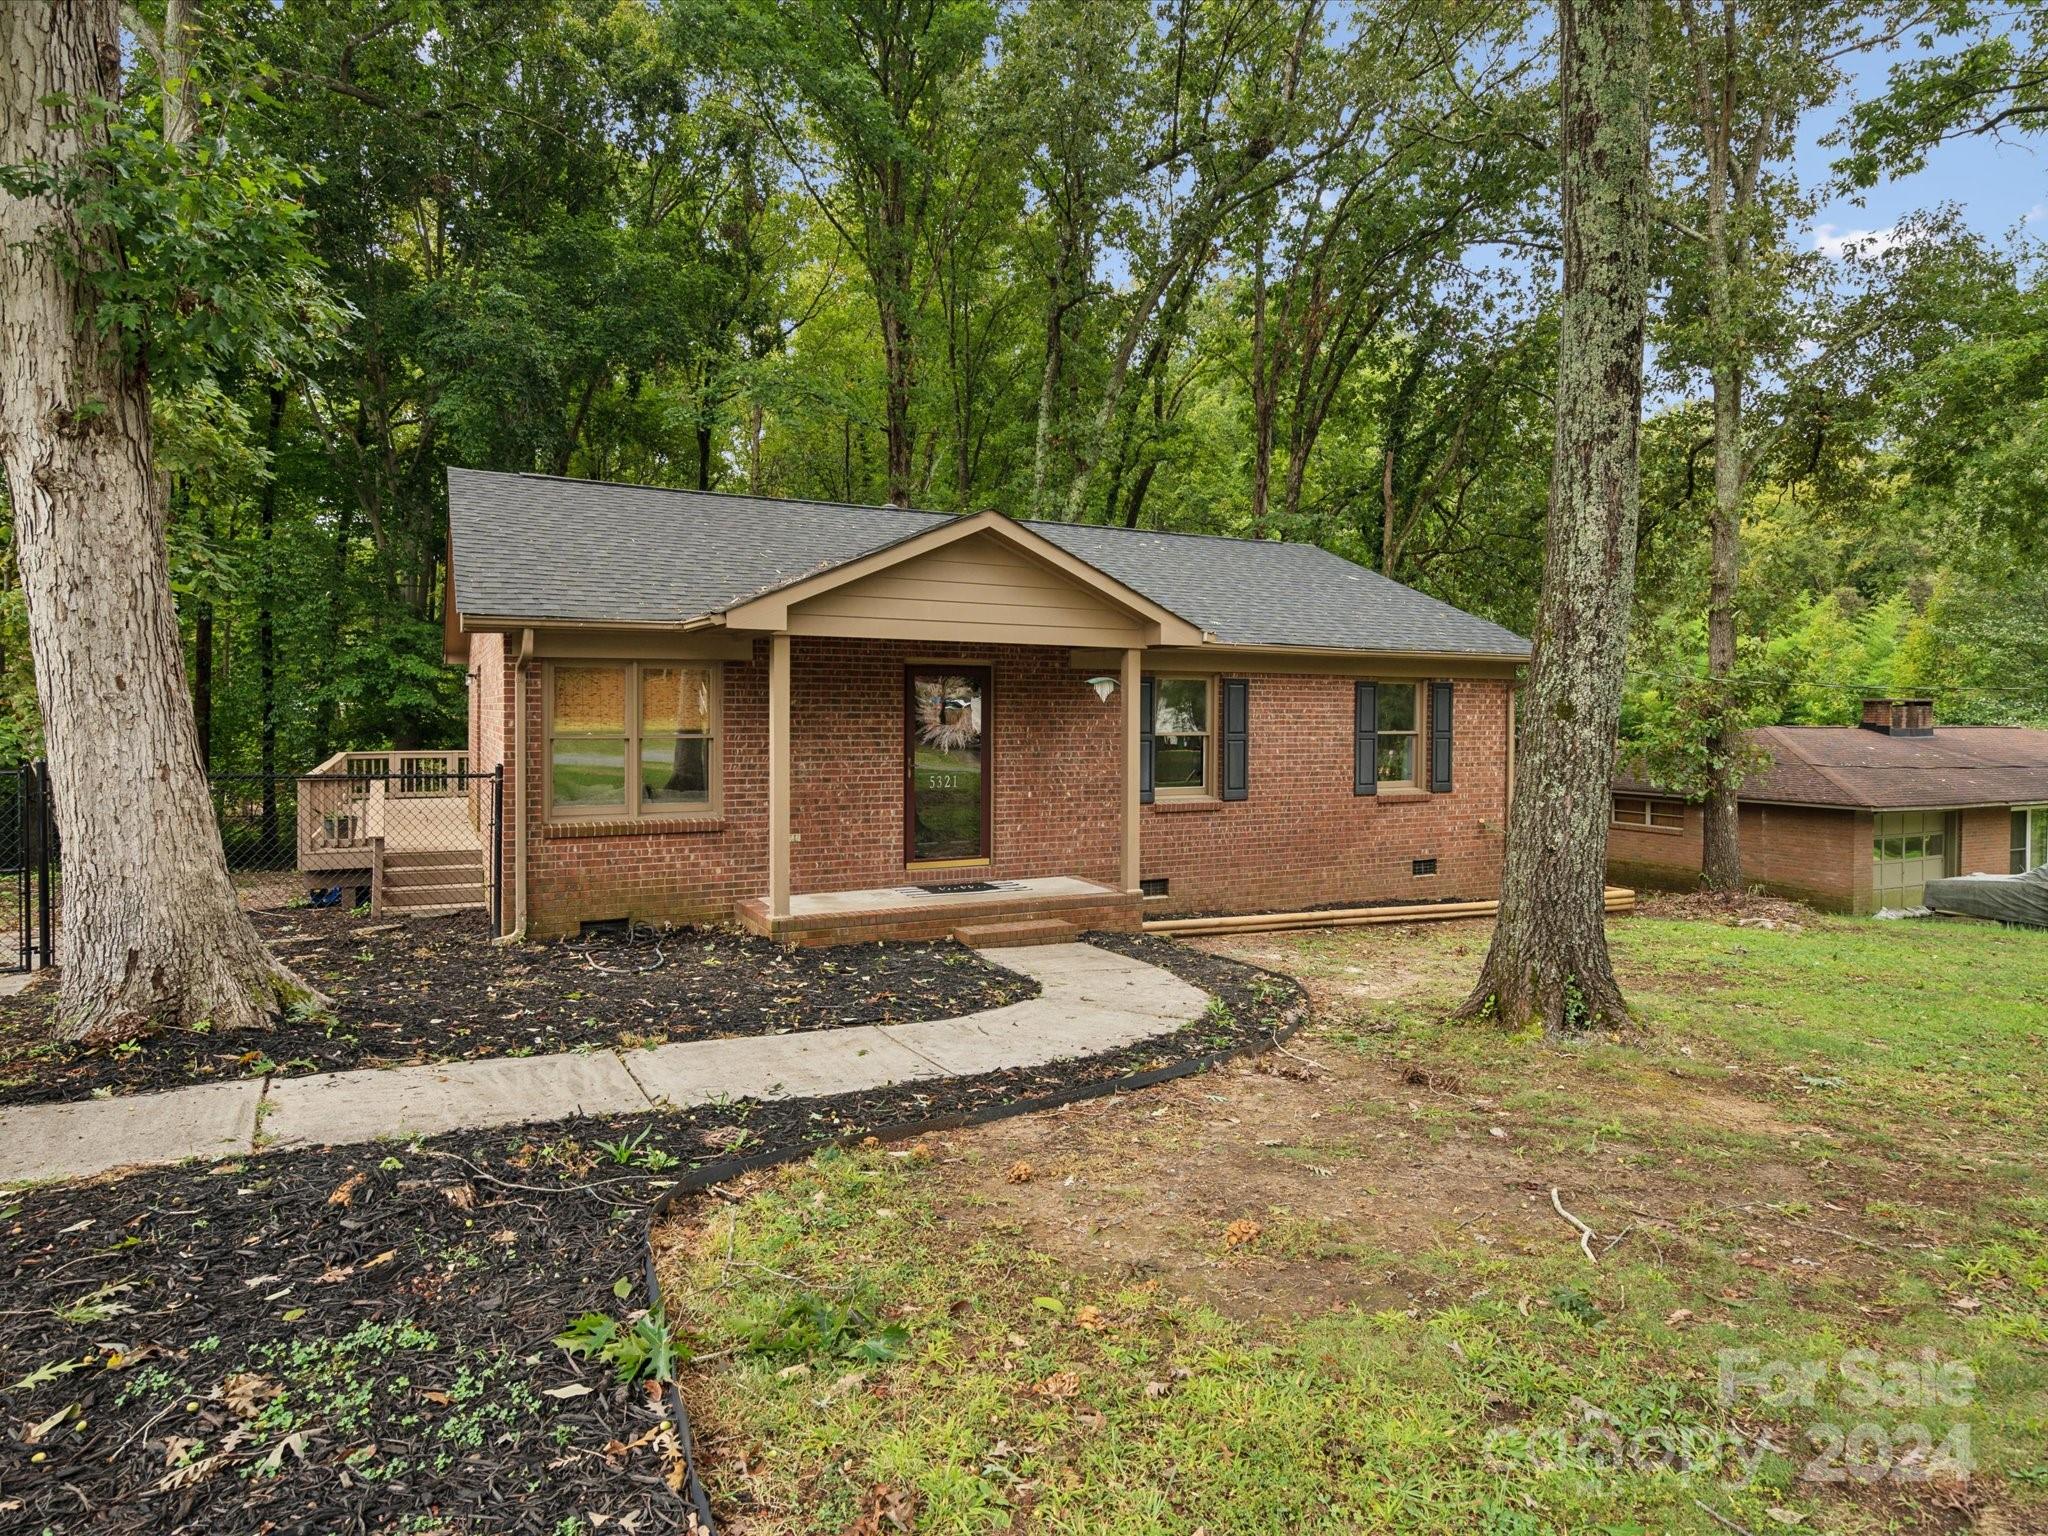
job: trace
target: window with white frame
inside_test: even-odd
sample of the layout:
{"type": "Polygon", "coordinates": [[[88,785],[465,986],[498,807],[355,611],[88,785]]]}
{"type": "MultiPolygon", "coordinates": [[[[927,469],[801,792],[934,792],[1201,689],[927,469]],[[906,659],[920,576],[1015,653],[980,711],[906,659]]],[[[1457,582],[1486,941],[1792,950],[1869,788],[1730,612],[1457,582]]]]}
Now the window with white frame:
{"type": "Polygon", "coordinates": [[[1208,678],[1160,677],[1154,680],[1153,730],[1153,766],[1155,794],[1162,796],[1199,796],[1212,793],[1211,736],[1213,680],[1208,678]]]}
{"type": "Polygon", "coordinates": [[[2024,873],[2048,863],[2048,805],[2027,807],[2015,807],[2012,812],[2012,850],[2011,873],[2024,873]]]}
{"type": "Polygon", "coordinates": [[[715,663],[651,662],[557,662],[549,667],[547,733],[549,814],[556,819],[657,817],[709,813],[716,807],[718,784],[716,744],[720,676],[715,663]]]}

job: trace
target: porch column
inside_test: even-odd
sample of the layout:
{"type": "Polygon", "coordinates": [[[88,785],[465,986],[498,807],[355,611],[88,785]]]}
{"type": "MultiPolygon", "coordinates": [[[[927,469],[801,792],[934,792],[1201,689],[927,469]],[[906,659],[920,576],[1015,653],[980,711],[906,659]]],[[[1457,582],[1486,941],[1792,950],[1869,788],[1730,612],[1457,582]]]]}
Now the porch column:
{"type": "Polygon", "coordinates": [[[768,786],[769,890],[770,917],[780,919],[789,916],[791,891],[791,641],[787,633],[771,635],[769,655],[768,718],[769,782],[768,786]]]}
{"type": "Polygon", "coordinates": [[[1140,818],[1141,762],[1141,649],[1130,648],[1123,652],[1120,683],[1123,705],[1125,743],[1123,829],[1121,868],[1122,886],[1127,893],[1137,893],[1141,879],[1141,822],[1140,818]]]}

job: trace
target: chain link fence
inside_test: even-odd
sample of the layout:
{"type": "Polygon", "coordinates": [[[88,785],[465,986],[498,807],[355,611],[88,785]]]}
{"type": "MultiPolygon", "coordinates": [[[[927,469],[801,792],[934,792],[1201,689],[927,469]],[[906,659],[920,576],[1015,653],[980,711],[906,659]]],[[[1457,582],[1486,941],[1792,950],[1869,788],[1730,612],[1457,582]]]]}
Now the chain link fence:
{"type": "MultiPolygon", "coordinates": [[[[495,932],[502,914],[503,771],[473,772],[461,753],[343,753],[309,774],[219,774],[208,781],[230,877],[245,908],[256,910],[305,905],[367,910],[382,916],[426,916],[471,911],[487,914],[495,932]]],[[[0,945],[0,972],[29,970],[52,962],[61,902],[61,866],[45,766],[38,763],[0,771],[0,945]]]]}

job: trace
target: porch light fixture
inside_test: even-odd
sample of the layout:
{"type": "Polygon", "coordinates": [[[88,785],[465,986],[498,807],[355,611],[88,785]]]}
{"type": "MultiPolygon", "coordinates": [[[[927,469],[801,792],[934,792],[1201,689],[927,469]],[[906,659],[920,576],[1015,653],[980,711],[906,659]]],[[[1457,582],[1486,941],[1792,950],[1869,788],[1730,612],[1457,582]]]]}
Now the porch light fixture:
{"type": "Polygon", "coordinates": [[[1087,679],[1088,685],[1092,687],[1101,701],[1107,704],[1118,683],[1118,678],[1108,675],[1098,675],[1087,679]]]}

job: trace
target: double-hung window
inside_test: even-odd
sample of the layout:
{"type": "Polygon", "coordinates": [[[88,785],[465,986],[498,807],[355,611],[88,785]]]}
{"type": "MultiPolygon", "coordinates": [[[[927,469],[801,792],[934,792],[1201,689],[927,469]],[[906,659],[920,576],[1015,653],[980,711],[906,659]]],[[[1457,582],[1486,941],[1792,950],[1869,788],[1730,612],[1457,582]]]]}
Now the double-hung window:
{"type": "Polygon", "coordinates": [[[1155,792],[1161,796],[1200,796],[1212,793],[1211,751],[1212,679],[1161,677],[1156,679],[1153,709],[1153,768],[1155,792]]]}
{"type": "Polygon", "coordinates": [[[1418,787],[1418,726],[1419,728],[1418,687],[1412,683],[1380,682],[1376,687],[1375,715],[1377,784],[1382,790],[1418,787]]]}
{"type": "Polygon", "coordinates": [[[557,662],[549,667],[547,732],[549,813],[553,819],[619,819],[712,813],[718,800],[717,725],[719,706],[719,673],[716,664],[667,662],[557,662]]]}

